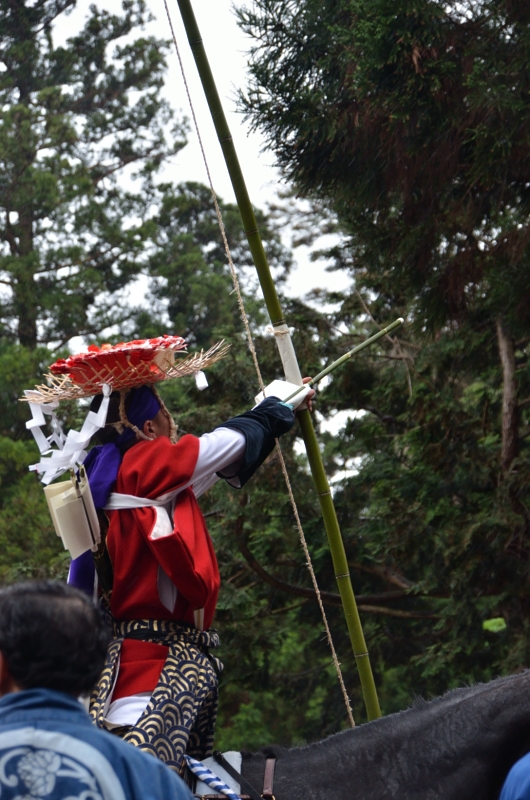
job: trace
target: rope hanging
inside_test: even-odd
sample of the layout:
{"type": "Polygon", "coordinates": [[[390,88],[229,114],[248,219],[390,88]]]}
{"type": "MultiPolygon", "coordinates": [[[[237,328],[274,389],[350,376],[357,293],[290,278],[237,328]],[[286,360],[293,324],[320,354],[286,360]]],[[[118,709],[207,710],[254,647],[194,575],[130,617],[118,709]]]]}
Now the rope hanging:
{"type": "MultiPolygon", "coordinates": [[[[260,388],[264,392],[265,388],[259,364],[252,334],[242,295],[237,272],[232,257],[221,212],[212,179],[184,67],[168,6],[167,0],[163,1],[174,44],[200,148],[206,171],[220,230],[241,315],[260,388]]],[[[283,474],[293,511],[300,540],[321,614],[338,679],[345,704],[347,713],[351,727],[356,727],[349,697],[346,688],[340,664],[335,648],[325,610],[299,514],[283,454],[278,440],[276,440],[276,446],[283,474]]]]}

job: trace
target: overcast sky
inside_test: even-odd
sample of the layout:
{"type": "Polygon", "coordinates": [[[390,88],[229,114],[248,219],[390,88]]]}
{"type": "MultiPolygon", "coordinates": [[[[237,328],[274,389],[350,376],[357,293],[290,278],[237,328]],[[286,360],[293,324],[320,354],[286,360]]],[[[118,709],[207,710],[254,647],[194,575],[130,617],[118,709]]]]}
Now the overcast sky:
{"type": "MultiPolygon", "coordinates": [[[[257,205],[263,205],[265,200],[273,198],[277,188],[279,176],[273,165],[273,154],[261,153],[263,142],[259,134],[251,134],[241,115],[236,112],[235,91],[245,85],[246,58],[249,42],[237,25],[230,0],[195,0],[194,9],[206,49],[228,120],[252,200],[257,205]]],[[[194,106],[216,190],[224,199],[236,202],[230,182],[181,20],[176,0],[169,0],[168,3],[194,106]]],[[[202,178],[206,183],[206,176],[195,132],[191,130],[187,147],[177,158],[177,174],[187,179],[202,178]]],[[[170,70],[165,92],[174,108],[181,109],[189,117],[189,107],[177,58],[173,51],[170,60],[170,70]]],[[[150,7],[157,19],[153,26],[159,36],[169,36],[169,31],[163,0],[154,0],[150,7]]]]}
{"type": "MultiPolygon", "coordinates": [[[[280,173],[274,167],[274,154],[264,151],[263,138],[257,133],[250,133],[248,125],[236,110],[236,90],[245,86],[247,54],[251,43],[237,26],[232,0],[193,0],[194,10],[232,134],[253,204],[261,208],[274,199],[277,189],[282,186],[280,173]]],[[[224,200],[236,202],[184,30],[176,0],[168,0],[171,15],[215,189],[224,200]]],[[[345,287],[348,282],[345,276],[326,272],[323,265],[310,263],[304,250],[299,249],[295,254],[298,265],[289,282],[290,294],[301,295],[314,288],[322,287],[338,289],[345,287]]],[[[166,167],[164,179],[176,181],[195,180],[207,183],[207,177],[196,135],[192,127],[188,137],[188,145],[166,167]]],[[[169,68],[164,92],[174,110],[191,119],[191,114],[176,53],[173,49],[169,57],[169,68]]],[[[149,0],[148,5],[156,20],[147,27],[146,32],[160,38],[169,39],[171,35],[163,0],[149,0]]],[[[76,9],[69,17],[62,16],[57,32],[58,39],[74,34],[80,27],[89,7],[89,0],[78,0],[76,9]]],[[[119,12],[121,8],[120,0],[106,0],[100,5],[109,10],[119,12]]]]}

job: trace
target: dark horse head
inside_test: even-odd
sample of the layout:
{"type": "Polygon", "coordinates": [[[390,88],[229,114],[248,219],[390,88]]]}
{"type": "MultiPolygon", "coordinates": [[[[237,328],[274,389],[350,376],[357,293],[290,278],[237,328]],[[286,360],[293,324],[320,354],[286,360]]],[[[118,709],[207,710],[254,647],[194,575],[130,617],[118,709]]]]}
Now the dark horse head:
{"type": "Polygon", "coordinates": [[[289,749],[270,747],[254,754],[243,753],[243,776],[261,791],[266,756],[277,757],[274,791],[276,800],[463,800],[497,800],[504,780],[511,766],[530,749],[530,670],[517,675],[454,691],[430,702],[420,701],[407,710],[332,736],[322,741],[305,747],[289,749]]]}

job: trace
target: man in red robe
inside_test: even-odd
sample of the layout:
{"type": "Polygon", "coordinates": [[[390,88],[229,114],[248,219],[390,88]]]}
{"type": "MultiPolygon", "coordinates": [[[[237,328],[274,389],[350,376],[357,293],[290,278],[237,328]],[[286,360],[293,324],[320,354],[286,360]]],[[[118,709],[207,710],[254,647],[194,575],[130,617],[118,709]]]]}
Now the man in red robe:
{"type": "MultiPolygon", "coordinates": [[[[258,406],[202,436],[185,435],[176,443],[171,442],[172,422],[159,397],[147,385],[130,391],[125,401],[112,397],[102,446],[92,449],[85,463],[96,507],[105,510],[109,520],[106,545],[113,573],[112,590],[107,595],[114,631],[105,668],[91,701],[91,716],[100,727],[107,727],[144,750],[155,754],[176,770],[181,770],[183,753],[201,759],[211,754],[217,706],[217,672],[223,667],[208,651],[219,644],[217,633],[209,629],[214,617],[220,581],[214,549],[196,499],[221,477],[237,489],[244,485],[273,449],[276,439],[292,427],[295,417],[293,406],[269,396],[258,406]]],[[[72,564],[71,582],[82,586],[81,576],[92,556],[89,552],[72,564]]]]}

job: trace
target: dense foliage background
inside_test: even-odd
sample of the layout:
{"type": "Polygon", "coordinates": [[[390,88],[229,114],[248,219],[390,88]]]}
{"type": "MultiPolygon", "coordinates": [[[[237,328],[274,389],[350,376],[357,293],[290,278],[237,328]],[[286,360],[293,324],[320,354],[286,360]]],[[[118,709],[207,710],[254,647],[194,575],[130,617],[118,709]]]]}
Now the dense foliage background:
{"type": "MultiPolygon", "coordinates": [[[[336,373],[319,395],[316,424],[335,418],[335,431],[321,436],[384,712],[405,708],[417,692],[429,696],[457,685],[520,669],[528,663],[530,519],[529,474],[530,336],[529,225],[529,11],[523,2],[438,3],[431,0],[255,0],[252,10],[240,10],[240,23],[254,39],[249,89],[240,101],[255,125],[261,128],[298,194],[308,201],[300,213],[292,196],[284,209],[300,240],[316,244],[320,231],[335,231],[337,245],[316,256],[352,274],[351,293],[318,292],[308,303],[288,297],[283,301],[304,373],[308,375],[399,314],[407,319],[401,332],[336,373]]],[[[128,0],[120,17],[92,7],[84,28],[63,47],[53,46],[53,22],[74,0],[0,0],[0,164],[0,304],[0,579],[66,574],[67,562],[51,526],[40,485],[26,467],[38,457],[25,429],[26,411],[16,400],[75,335],[106,341],[176,332],[202,348],[223,337],[233,344],[228,359],[210,370],[210,390],[200,394],[191,380],[164,386],[165,397],[182,430],[199,434],[250,405],[257,389],[209,193],[201,184],[172,185],[163,181],[164,159],[185,144],[185,127],[159,99],[166,45],[142,36],[143,2],[128,0]],[[148,303],[135,302],[130,288],[138,278],[148,303]]],[[[293,743],[319,738],[348,724],[276,455],[241,493],[218,484],[202,502],[220,561],[223,583],[217,618],[225,664],[217,742],[221,748],[252,747],[274,741],[293,743]]],[[[282,444],[356,715],[363,720],[361,695],[336,591],[324,530],[295,429],[282,444]]],[[[222,206],[235,262],[242,268],[245,297],[266,381],[282,375],[253,276],[236,208],[222,206]]],[[[260,215],[261,230],[279,283],[292,263],[270,219],[260,215]]],[[[63,409],[65,424],[78,424],[83,411],[73,406],[63,409]]]]}

